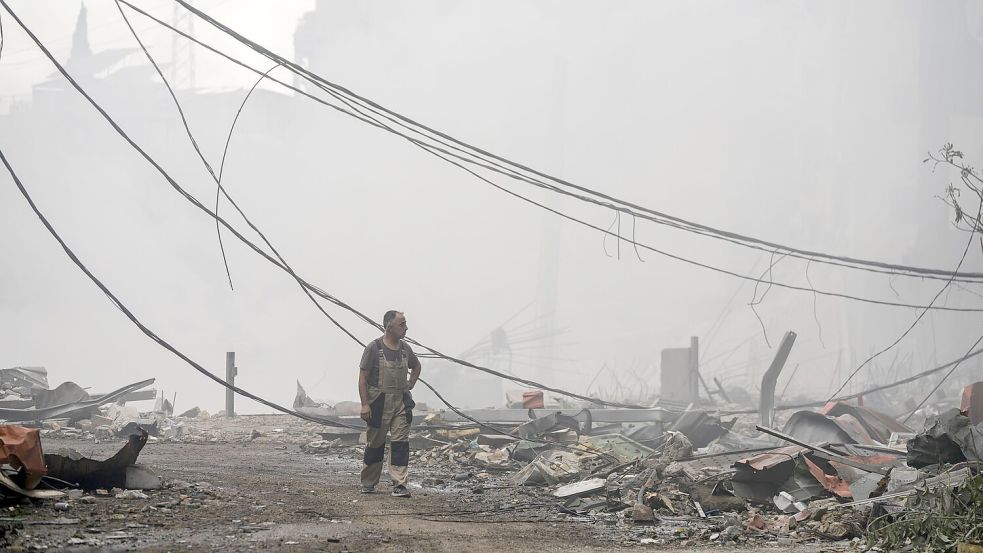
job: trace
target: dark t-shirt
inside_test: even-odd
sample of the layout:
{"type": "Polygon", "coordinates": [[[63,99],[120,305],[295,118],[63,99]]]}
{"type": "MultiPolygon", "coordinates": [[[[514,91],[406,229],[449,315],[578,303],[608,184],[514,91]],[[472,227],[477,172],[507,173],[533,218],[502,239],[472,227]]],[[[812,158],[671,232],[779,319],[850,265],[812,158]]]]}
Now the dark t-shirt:
{"type": "MultiPolygon", "coordinates": [[[[361,358],[359,368],[368,372],[367,379],[367,383],[372,386],[378,386],[379,376],[379,360],[378,351],[381,348],[387,360],[393,362],[398,362],[402,353],[398,350],[392,350],[383,343],[382,338],[377,338],[366,345],[361,358]]],[[[420,363],[417,357],[409,345],[400,339],[400,348],[405,351],[408,359],[408,368],[412,370],[420,367],[420,363]]]]}

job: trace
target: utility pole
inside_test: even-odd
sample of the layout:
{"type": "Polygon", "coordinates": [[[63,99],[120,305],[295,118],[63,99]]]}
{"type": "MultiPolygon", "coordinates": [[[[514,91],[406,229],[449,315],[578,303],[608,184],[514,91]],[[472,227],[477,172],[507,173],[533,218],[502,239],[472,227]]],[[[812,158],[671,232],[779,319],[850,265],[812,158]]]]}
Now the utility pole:
{"type": "MultiPolygon", "coordinates": [[[[226,381],[230,386],[234,386],[235,377],[237,374],[237,368],[235,365],[235,352],[227,352],[226,357],[226,381]]],[[[234,403],[235,393],[232,389],[226,387],[226,407],[225,409],[227,417],[235,417],[234,403]]]]}

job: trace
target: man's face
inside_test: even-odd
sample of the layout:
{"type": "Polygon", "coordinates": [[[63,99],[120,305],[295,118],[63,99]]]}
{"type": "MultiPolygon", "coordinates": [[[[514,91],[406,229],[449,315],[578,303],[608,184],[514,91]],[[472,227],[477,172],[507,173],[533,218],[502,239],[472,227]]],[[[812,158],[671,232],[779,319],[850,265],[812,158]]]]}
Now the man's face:
{"type": "Polygon", "coordinates": [[[408,329],[407,322],[404,314],[398,313],[394,319],[390,324],[388,331],[393,337],[400,339],[404,338],[408,329]]]}

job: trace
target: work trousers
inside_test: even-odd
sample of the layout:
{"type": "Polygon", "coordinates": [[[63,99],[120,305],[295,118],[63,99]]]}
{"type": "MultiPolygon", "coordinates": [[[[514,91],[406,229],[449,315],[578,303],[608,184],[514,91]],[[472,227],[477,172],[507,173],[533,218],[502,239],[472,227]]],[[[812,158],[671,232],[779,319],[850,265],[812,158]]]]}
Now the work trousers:
{"type": "Polygon", "coordinates": [[[394,486],[406,486],[408,479],[409,443],[408,442],[413,403],[409,392],[381,392],[370,404],[371,414],[366,436],[366,446],[363,459],[364,465],[361,474],[361,482],[363,486],[374,487],[381,479],[387,434],[390,435],[389,475],[394,486]]]}

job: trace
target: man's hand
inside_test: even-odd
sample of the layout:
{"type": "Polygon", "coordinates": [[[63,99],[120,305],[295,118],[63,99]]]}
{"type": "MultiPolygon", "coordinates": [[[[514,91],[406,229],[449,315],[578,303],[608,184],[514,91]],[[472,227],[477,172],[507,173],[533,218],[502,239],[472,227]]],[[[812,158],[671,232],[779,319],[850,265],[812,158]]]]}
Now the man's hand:
{"type": "Polygon", "coordinates": [[[371,416],[371,410],[369,404],[363,404],[361,407],[360,418],[369,423],[371,416]]]}

